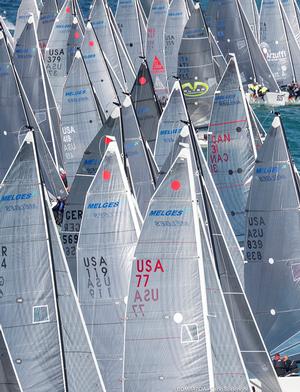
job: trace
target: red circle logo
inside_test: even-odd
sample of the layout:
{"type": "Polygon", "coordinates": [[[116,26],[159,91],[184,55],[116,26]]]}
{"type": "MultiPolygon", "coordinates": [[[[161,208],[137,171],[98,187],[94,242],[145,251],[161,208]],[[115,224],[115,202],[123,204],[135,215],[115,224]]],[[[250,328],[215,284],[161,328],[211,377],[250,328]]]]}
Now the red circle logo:
{"type": "Polygon", "coordinates": [[[111,176],[111,175],[110,171],[106,170],[103,170],[102,175],[103,180],[106,181],[110,180],[111,176]]]}
{"type": "Polygon", "coordinates": [[[180,189],[181,188],[181,184],[180,181],[176,180],[174,180],[173,182],[172,180],[171,186],[172,190],[176,191],[180,189]]]}
{"type": "Polygon", "coordinates": [[[76,31],[74,34],[74,38],[76,39],[79,39],[80,37],[80,33],[76,31]]]}
{"type": "Polygon", "coordinates": [[[93,47],[94,45],[94,41],[89,41],[89,46],[93,47]]]}
{"type": "Polygon", "coordinates": [[[140,85],[145,85],[147,83],[147,79],[143,76],[140,76],[138,80],[140,85]]]}
{"type": "Polygon", "coordinates": [[[66,8],[66,13],[70,13],[71,11],[70,7],[68,5],[66,8]]]}

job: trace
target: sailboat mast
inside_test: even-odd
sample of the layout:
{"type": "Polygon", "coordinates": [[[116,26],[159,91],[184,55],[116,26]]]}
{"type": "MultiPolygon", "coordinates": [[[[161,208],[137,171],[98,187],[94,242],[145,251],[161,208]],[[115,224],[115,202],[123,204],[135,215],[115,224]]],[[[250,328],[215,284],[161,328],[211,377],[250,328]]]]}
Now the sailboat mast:
{"type": "Polygon", "coordinates": [[[43,184],[42,174],[40,170],[40,161],[38,151],[36,145],[35,131],[32,127],[33,143],[33,149],[36,161],[36,166],[38,181],[41,193],[41,202],[46,234],[48,251],[49,255],[50,265],[50,269],[53,286],[53,296],[55,299],[54,304],[57,318],[57,322],[58,332],[62,362],[63,377],[65,385],[65,392],[69,392],[67,375],[66,366],[66,360],[64,350],[64,344],[62,331],[61,318],[58,303],[57,284],[56,277],[54,271],[54,259],[49,225],[47,217],[47,212],[45,202],[46,199],[44,183],[43,184]]]}

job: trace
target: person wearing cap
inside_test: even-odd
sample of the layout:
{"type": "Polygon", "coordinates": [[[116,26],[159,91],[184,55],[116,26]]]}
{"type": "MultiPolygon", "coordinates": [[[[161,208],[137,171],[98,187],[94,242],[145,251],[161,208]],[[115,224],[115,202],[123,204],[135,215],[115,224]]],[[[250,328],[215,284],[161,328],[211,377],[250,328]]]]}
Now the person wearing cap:
{"type": "Polygon", "coordinates": [[[286,356],[283,356],[282,361],[283,361],[286,372],[287,373],[289,373],[296,369],[297,369],[298,366],[297,365],[295,361],[293,360],[292,362],[289,358],[288,355],[284,355],[286,356]]]}
{"type": "Polygon", "coordinates": [[[280,354],[278,353],[276,353],[273,360],[273,365],[275,369],[277,376],[282,377],[286,375],[286,371],[284,362],[281,358],[280,354]]]}

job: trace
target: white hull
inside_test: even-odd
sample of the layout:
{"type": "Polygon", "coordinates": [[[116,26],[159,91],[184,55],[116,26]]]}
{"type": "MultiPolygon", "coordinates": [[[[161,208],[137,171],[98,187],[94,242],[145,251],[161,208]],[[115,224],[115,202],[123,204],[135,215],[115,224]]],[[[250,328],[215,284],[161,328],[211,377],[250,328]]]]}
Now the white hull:
{"type": "Polygon", "coordinates": [[[300,377],[285,377],[283,378],[279,378],[279,382],[283,392],[299,392],[300,390],[300,377]]]}
{"type": "MultiPolygon", "coordinates": [[[[253,97],[253,95],[249,93],[246,93],[246,97],[248,101],[251,105],[256,105],[277,106],[284,106],[288,104],[289,98],[288,100],[289,95],[287,92],[283,92],[277,93],[268,92],[264,97],[264,99],[263,99],[259,97],[253,97]]],[[[300,105],[300,100],[299,103],[300,105]]]]}

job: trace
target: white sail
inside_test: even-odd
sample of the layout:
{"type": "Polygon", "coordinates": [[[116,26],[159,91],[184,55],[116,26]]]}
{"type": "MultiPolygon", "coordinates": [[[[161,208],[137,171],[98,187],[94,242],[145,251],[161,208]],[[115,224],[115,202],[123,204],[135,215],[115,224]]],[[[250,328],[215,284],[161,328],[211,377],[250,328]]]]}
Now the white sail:
{"type": "Polygon", "coordinates": [[[20,384],[19,379],[16,372],[15,366],[11,357],[5,338],[2,328],[0,323],[0,386],[2,392],[24,392],[20,384]]]}
{"type": "Polygon", "coordinates": [[[297,40],[298,44],[300,44],[300,28],[299,21],[297,13],[298,4],[297,4],[296,0],[284,0],[280,2],[284,8],[285,11],[290,24],[292,28],[294,34],[297,40]]]}
{"type": "Polygon", "coordinates": [[[102,126],[102,122],[95,98],[93,89],[80,51],[78,50],[76,54],[67,79],[63,91],[62,109],[61,130],[61,134],[63,149],[63,159],[64,167],[67,173],[69,187],[72,186],[73,181],[81,160],[83,154],[86,148],[102,126]]]}
{"type": "Polygon", "coordinates": [[[260,19],[260,45],[267,61],[279,85],[281,86],[290,84],[294,80],[300,80],[300,62],[299,58],[300,54],[300,49],[285,12],[284,9],[279,0],[271,2],[265,1],[262,1],[260,19]]]}
{"type": "Polygon", "coordinates": [[[0,147],[1,151],[0,156],[0,179],[2,180],[4,176],[11,164],[28,129],[32,128],[36,129],[36,138],[41,157],[41,167],[48,191],[54,195],[65,198],[67,194],[63,183],[60,177],[50,152],[47,146],[32,110],[19,77],[12,62],[7,44],[5,35],[0,31],[0,65],[1,69],[0,78],[2,77],[0,85],[0,110],[1,118],[0,147]],[[11,116],[10,107],[14,107],[14,116],[11,116]]]}
{"type": "Polygon", "coordinates": [[[22,0],[17,12],[16,23],[14,34],[14,44],[16,45],[17,42],[26,24],[29,17],[30,16],[32,16],[34,20],[35,26],[37,26],[39,21],[40,12],[38,8],[36,0],[22,0]]]}
{"type": "Polygon", "coordinates": [[[208,29],[208,36],[211,48],[212,54],[213,63],[215,71],[216,78],[218,83],[219,83],[226,69],[227,65],[227,63],[217,42],[210,29],[208,29]]]}
{"type": "Polygon", "coordinates": [[[122,89],[121,83],[115,75],[114,80],[117,80],[117,86],[114,86],[110,73],[111,72],[108,66],[94,31],[92,24],[88,21],[86,28],[84,39],[82,43],[81,50],[87,69],[92,84],[106,118],[110,116],[115,107],[114,103],[118,102],[118,98],[117,91],[121,93],[122,89]]]}
{"type": "Polygon", "coordinates": [[[42,9],[40,13],[40,16],[37,28],[37,32],[39,44],[41,50],[43,55],[44,55],[45,49],[52,30],[53,25],[58,13],[58,10],[56,0],[46,0],[42,9]]]}
{"type": "Polygon", "coordinates": [[[63,6],[59,12],[52,29],[45,51],[45,60],[46,68],[52,88],[59,111],[61,111],[61,104],[63,92],[63,87],[67,77],[67,44],[72,26],[74,9],[73,8],[73,0],[66,0],[63,6]]]}
{"type": "Polygon", "coordinates": [[[177,67],[178,55],[181,41],[185,27],[189,17],[188,13],[188,9],[185,1],[179,0],[172,0],[170,4],[166,21],[165,30],[165,58],[166,66],[169,88],[171,89],[175,81],[174,76],[177,77],[177,67]]]}
{"type": "Polygon", "coordinates": [[[117,106],[111,115],[106,121],[101,129],[94,138],[86,149],[81,160],[78,170],[75,177],[68,197],[65,206],[61,232],[61,236],[64,249],[74,284],[76,288],[77,282],[77,274],[76,251],[84,204],[86,193],[100,164],[107,146],[107,142],[106,135],[113,135],[118,142],[120,150],[122,151],[121,134],[121,121],[120,110],[117,106]]]}
{"type": "Polygon", "coordinates": [[[147,19],[144,13],[144,11],[140,2],[140,0],[137,0],[137,9],[140,27],[143,46],[144,49],[146,47],[147,33],[147,19]]]}
{"type": "Polygon", "coordinates": [[[227,68],[215,94],[211,118],[211,122],[209,126],[208,155],[208,164],[228,216],[239,242],[243,242],[245,230],[245,210],[256,156],[256,152],[251,124],[247,105],[240,78],[239,71],[235,57],[231,57],[227,68]]]}
{"type": "Polygon", "coordinates": [[[239,1],[240,0],[221,0],[217,2],[213,1],[209,2],[206,14],[206,20],[216,39],[220,48],[225,56],[234,52],[238,62],[244,89],[248,90],[248,84],[255,81],[267,87],[272,91],[279,91],[279,87],[261,50],[239,1]]]}
{"type": "Polygon", "coordinates": [[[153,2],[153,0],[140,0],[142,6],[145,14],[147,18],[149,17],[151,6],[153,2]]]}
{"type": "Polygon", "coordinates": [[[201,9],[198,3],[193,8],[189,19],[186,25],[180,46],[178,58],[178,75],[180,79],[187,104],[188,109],[191,119],[196,127],[206,126],[208,124],[213,100],[213,95],[217,86],[217,82],[210,43],[208,36],[208,32],[201,9]]]}
{"type": "Polygon", "coordinates": [[[276,116],[269,131],[265,141],[258,154],[247,206],[247,222],[245,248],[245,276],[246,292],[268,350],[273,352],[278,349],[282,353],[295,355],[300,353],[298,334],[299,330],[299,280],[300,250],[298,236],[300,225],[299,200],[299,184],[289,152],[283,127],[280,117],[276,116]],[[289,298],[287,302],[284,298],[289,298]]]}
{"type": "Polygon", "coordinates": [[[178,156],[173,165],[151,200],[135,253],[130,283],[126,322],[124,380],[124,392],[140,390],[148,391],[202,388],[208,390],[228,388],[250,391],[250,387],[236,343],[209,250],[202,217],[198,213],[191,159],[188,149],[184,149],[178,156]],[[227,360],[228,352],[233,360],[229,366],[223,366],[227,360]],[[219,339],[221,329],[223,339],[219,339]]]}
{"type": "Polygon", "coordinates": [[[103,375],[107,390],[122,391],[122,384],[124,337],[124,325],[127,296],[133,255],[140,231],[137,217],[129,185],[127,181],[123,163],[115,141],[110,141],[102,161],[88,190],[85,202],[78,244],[77,257],[78,296],[91,338],[100,369],[103,375]]]}
{"type": "Polygon", "coordinates": [[[136,72],[137,73],[139,69],[141,61],[140,57],[144,55],[142,28],[138,13],[138,9],[137,0],[119,0],[116,12],[116,21],[133,64],[136,72]]]}
{"type": "MultiPolygon", "coordinates": [[[[122,84],[124,91],[126,90],[128,74],[126,76],[125,72],[128,73],[130,72],[134,74],[132,68],[128,62],[122,64],[119,51],[111,24],[109,16],[109,12],[107,2],[106,0],[94,0],[89,19],[92,24],[100,45],[104,53],[116,74],[118,78],[122,84]]],[[[127,83],[131,83],[129,79],[127,83]]],[[[128,78],[131,79],[131,76],[128,78]]]]}
{"type": "Polygon", "coordinates": [[[152,161],[149,157],[152,151],[147,150],[144,140],[142,137],[137,117],[130,97],[127,96],[122,105],[122,125],[124,141],[124,154],[128,160],[134,193],[142,216],[144,216],[148,207],[149,202],[155,190],[155,174],[152,170],[152,161]]]}
{"type": "Polygon", "coordinates": [[[73,19],[72,24],[67,42],[67,66],[66,70],[67,74],[68,75],[76,53],[77,49],[80,48],[83,40],[83,32],[78,21],[76,15],[73,19]]]}
{"type": "MultiPolygon", "coordinates": [[[[188,122],[188,115],[179,81],[175,81],[167,103],[159,120],[154,154],[155,160],[160,170],[164,165],[166,160],[173,149],[176,140],[179,136],[184,125],[183,121],[188,122]]],[[[173,161],[169,163],[169,168],[173,162],[173,161]]]]}
{"type": "Polygon", "coordinates": [[[153,81],[155,91],[159,99],[164,103],[168,96],[168,85],[165,56],[165,35],[164,37],[165,26],[167,18],[169,6],[169,0],[153,0],[148,20],[147,31],[146,56],[153,81]]]}
{"type": "Polygon", "coordinates": [[[155,93],[153,83],[147,62],[143,61],[141,64],[135,83],[131,92],[131,96],[136,112],[143,137],[148,143],[153,153],[156,139],[158,122],[161,115],[161,107],[155,93]]]}
{"type": "Polygon", "coordinates": [[[3,30],[6,37],[9,48],[11,52],[12,53],[13,53],[14,41],[12,36],[4,19],[0,14],[0,31],[2,31],[3,30]]]}
{"type": "Polygon", "coordinates": [[[15,66],[36,119],[39,125],[49,149],[56,164],[61,161],[62,155],[60,133],[59,134],[60,119],[51,88],[46,91],[46,82],[49,86],[48,76],[45,71],[36,31],[32,15],[28,20],[21,35],[16,45],[13,59],[15,66]],[[51,102],[53,106],[49,106],[51,102]]]}

